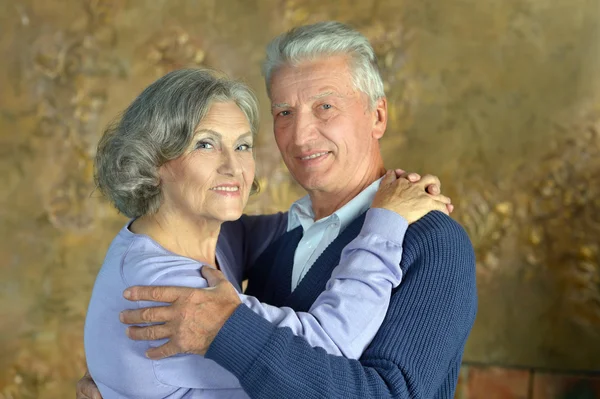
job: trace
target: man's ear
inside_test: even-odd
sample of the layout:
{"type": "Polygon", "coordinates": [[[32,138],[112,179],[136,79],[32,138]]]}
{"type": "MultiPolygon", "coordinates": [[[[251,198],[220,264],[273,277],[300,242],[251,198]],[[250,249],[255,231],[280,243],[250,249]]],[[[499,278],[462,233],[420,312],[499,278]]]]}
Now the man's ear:
{"type": "Polygon", "coordinates": [[[387,98],[383,97],[376,101],[375,109],[373,111],[375,118],[372,133],[374,139],[380,139],[384,135],[387,125],[388,112],[387,111],[387,98]]]}

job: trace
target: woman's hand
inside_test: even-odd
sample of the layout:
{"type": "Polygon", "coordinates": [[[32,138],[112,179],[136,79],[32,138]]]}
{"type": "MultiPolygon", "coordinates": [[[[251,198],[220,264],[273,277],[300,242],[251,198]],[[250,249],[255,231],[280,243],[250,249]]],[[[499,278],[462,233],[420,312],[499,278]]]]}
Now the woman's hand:
{"type": "Polygon", "coordinates": [[[453,208],[450,198],[441,194],[441,184],[438,178],[432,175],[426,175],[422,177],[415,173],[406,173],[400,170],[389,170],[382,180],[372,204],[372,208],[384,208],[395,212],[406,219],[410,225],[431,211],[437,210],[448,215],[452,212],[453,208]]]}

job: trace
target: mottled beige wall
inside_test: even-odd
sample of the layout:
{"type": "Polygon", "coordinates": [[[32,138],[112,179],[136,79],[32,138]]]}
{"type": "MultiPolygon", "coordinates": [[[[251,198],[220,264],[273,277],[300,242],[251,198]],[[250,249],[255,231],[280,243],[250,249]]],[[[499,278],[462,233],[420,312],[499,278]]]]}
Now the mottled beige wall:
{"type": "Polygon", "coordinates": [[[390,125],[383,144],[387,166],[438,174],[457,205],[455,217],[466,226],[477,249],[480,302],[479,314],[464,357],[469,361],[576,369],[600,369],[600,101],[599,0],[400,0],[396,1],[172,0],[123,1],[119,0],[0,0],[0,337],[0,398],[72,398],[74,383],[83,371],[82,335],[84,315],[94,278],[108,244],[125,220],[92,193],[92,155],[103,126],[145,86],[170,69],[191,65],[207,65],[244,79],[259,91],[264,119],[258,156],[263,193],[252,201],[249,212],[267,212],[284,209],[302,193],[286,173],[272,140],[267,101],[258,71],[263,49],[269,38],[296,24],[332,18],[352,23],[371,39],[379,56],[390,103],[390,125]]]}

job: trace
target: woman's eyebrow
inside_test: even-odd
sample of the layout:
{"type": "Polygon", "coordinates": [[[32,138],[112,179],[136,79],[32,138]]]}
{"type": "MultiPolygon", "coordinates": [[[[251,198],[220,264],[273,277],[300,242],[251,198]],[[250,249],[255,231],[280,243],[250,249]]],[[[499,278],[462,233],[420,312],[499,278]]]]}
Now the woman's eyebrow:
{"type": "Polygon", "coordinates": [[[252,136],[252,134],[249,130],[248,132],[241,134],[238,138],[238,140],[241,139],[245,138],[249,136],[252,136]]]}
{"type": "Polygon", "coordinates": [[[208,133],[215,136],[220,139],[222,139],[222,135],[218,132],[211,129],[201,129],[197,131],[196,130],[195,135],[199,135],[202,133],[208,133]]]}

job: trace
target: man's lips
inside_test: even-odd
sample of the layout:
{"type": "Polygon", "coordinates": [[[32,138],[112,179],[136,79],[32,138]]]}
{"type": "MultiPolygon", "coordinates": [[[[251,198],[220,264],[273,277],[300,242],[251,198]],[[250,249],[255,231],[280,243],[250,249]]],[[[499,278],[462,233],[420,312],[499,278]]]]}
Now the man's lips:
{"type": "Polygon", "coordinates": [[[299,159],[304,161],[309,160],[315,159],[329,154],[331,152],[327,151],[318,151],[320,152],[316,152],[309,154],[304,154],[300,156],[299,155],[299,159]]]}

